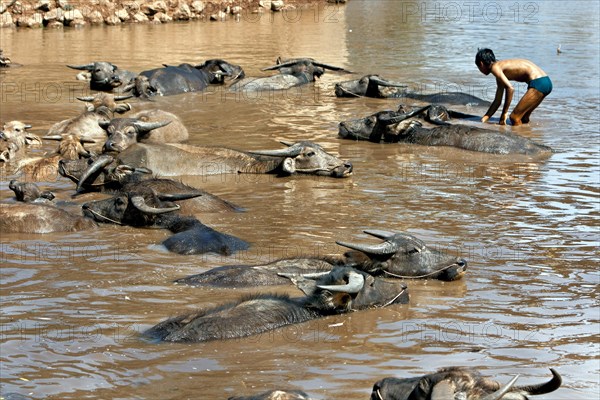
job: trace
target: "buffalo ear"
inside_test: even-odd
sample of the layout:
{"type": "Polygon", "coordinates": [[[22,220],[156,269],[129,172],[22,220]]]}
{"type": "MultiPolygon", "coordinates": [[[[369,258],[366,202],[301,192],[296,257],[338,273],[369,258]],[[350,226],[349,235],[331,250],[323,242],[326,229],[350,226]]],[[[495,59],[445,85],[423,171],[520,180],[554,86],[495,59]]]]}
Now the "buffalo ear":
{"type": "Polygon", "coordinates": [[[330,272],[328,271],[320,273],[312,274],[288,273],[278,273],[278,275],[286,278],[290,279],[295,286],[308,296],[313,294],[317,287],[315,279],[321,276],[326,275],[330,272]]]}
{"type": "Polygon", "coordinates": [[[109,127],[110,123],[110,121],[104,120],[100,120],[102,121],[98,121],[98,125],[103,129],[105,130],[109,127]]]}
{"type": "Polygon", "coordinates": [[[114,110],[114,112],[121,114],[131,110],[132,108],[130,104],[128,103],[124,103],[126,104],[119,104],[114,110]]]}

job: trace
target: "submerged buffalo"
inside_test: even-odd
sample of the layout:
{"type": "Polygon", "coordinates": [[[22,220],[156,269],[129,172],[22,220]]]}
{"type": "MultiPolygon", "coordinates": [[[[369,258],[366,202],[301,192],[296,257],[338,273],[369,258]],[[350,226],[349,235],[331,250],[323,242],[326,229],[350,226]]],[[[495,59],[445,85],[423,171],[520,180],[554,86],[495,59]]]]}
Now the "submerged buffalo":
{"type": "Polygon", "coordinates": [[[439,126],[431,129],[424,128],[420,122],[412,117],[427,110],[430,106],[408,113],[385,111],[376,113],[366,117],[352,120],[344,121],[339,124],[339,137],[357,140],[367,140],[378,143],[380,142],[393,143],[401,142],[432,146],[449,146],[474,151],[497,154],[522,154],[527,155],[550,154],[552,149],[544,145],[536,143],[531,140],[512,133],[486,129],[474,126],[456,124],[439,126]]]}
{"type": "Polygon", "coordinates": [[[212,59],[198,65],[193,65],[185,63],[177,66],[173,66],[167,65],[161,68],[144,71],[139,74],[139,78],[133,79],[128,86],[136,96],[145,97],[149,97],[157,95],[166,96],[190,92],[204,91],[210,84],[223,84],[226,78],[233,80],[244,78],[244,72],[241,67],[220,59],[212,59]]]}
{"type": "Polygon", "coordinates": [[[167,229],[175,234],[162,243],[168,250],[180,254],[201,254],[210,252],[228,255],[240,250],[246,250],[249,246],[245,241],[230,235],[219,232],[203,224],[196,217],[182,215],[176,212],[182,207],[175,202],[201,196],[203,192],[185,188],[179,193],[171,191],[163,193],[157,191],[149,185],[142,183],[128,192],[122,192],[111,198],[86,203],[82,206],[84,215],[99,222],[138,227],[157,228],[167,229]]]}
{"type": "Polygon", "coordinates": [[[492,103],[488,101],[467,93],[461,92],[444,92],[425,94],[407,91],[395,97],[402,98],[407,98],[428,103],[438,103],[455,105],[476,106],[488,106],[492,103]]]}
{"type": "Polygon", "coordinates": [[[297,258],[278,260],[269,264],[252,266],[240,265],[225,266],[176,280],[179,283],[201,286],[242,287],[286,284],[286,276],[298,274],[326,272],[338,266],[350,266],[376,276],[380,275],[403,279],[436,279],[446,281],[454,281],[462,278],[466,272],[467,264],[465,260],[429,247],[421,240],[411,235],[377,230],[368,230],[364,232],[384,241],[377,244],[361,244],[337,241],[338,245],[353,249],[341,256],[314,258],[297,258]]]}
{"type": "Polygon", "coordinates": [[[87,71],[83,74],[78,75],[78,79],[83,80],[90,80],[90,90],[92,90],[121,93],[125,91],[125,85],[138,74],[125,70],[124,70],[109,62],[93,62],[88,64],[78,65],[67,65],[67,67],[78,70],[87,71]]]}
{"type": "Polygon", "coordinates": [[[550,393],[558,389],[562,383],[561,377],[554,369],[550,369],[553,376],[551,380],[543,384],[523,386],[513,386],[517,378],[513,378],[508,384],[502,386],[496,381],[481,376],[479,372],[469,368],[450,367],[441,369],[434,373],[418,377],[401,379],[395,378],[385,378],[375,383],[371,396],[371,400],[447,400],[454,399],[477,400],[528,400],[529,396],[550,393]]]}
{"type": "Polygon", "coordinates": [[[80,215],[76,215],[64,210],[49,204],[33,203],[0,203],[0,232],[5,233],[32,233],[41,234],[55,232],[70,232],[88,229],[95,227],[96,225],[93,221],[80,215]]]}
{"type": "Polygon", "coordinates": [[[471,106],[490,106],[490,102],[470,94],[462,92],[442,92],[425,94],[407,90],[408,85],[383,79],[378,75],[366,75],[358,79],[340,82],[335,84],[335,93],[337,97],[361,97],[384,98],[406,98],[420,101],[428,103],[436,103],[471,106]]]}
{"type": "Polygon", "coordinates": [[[145,332],[147,336],[165,341],[178,342],[198,342],[246,337],[288,325],[300,323],[329,315],[340,314],[368,308],[384,307],[394,303],[408,303],[408,292],[405,285],[396,280],[386,280],[349,268],[338,268],[317,277],[298,277],[295,282],[307,295],[300,298],[292,298],[283,295],[259,294],[246,296],[235,302],[168,319],[145,332]]]}
{"type": "Polygon", "coordinates": [[[283,90],[312,82],[317,78],[324,74],[325,69],[336,71],[345,71],[343,68],[330,65],[319,62],[310,58],[302,58],[282,61],[279,58],[276,65],[267,67],[262,69],[264,71],[273,70],[277,70],[281,73],[272,76],[249,78],[243,79],[230,86],[229,90],[233,92],[240,92],[244,91],[249,92],[260,91],[283,90]]]}
{"type": "Polygon", "coordinates": [[[126,165],[131,168],[152,170],[157,176],[210,175],[229,173],[264,173],[281,175],[304,174],[342,178],[350,176],[353,170],[352,164],[327,153],[320,145],[307,141],[287,145],[286,149],[278,150],[242,151],[219,147],[205,147],[180,144],[166,144],[162,145],[137,143],[115,156],[98,157],[91,166],[84,159],[78,162],[66,163],[62,166],[64,174],[77,177],[80,186],[92,184],[91,177],[104,180],[104,174],[119,165],[126,165]]]}

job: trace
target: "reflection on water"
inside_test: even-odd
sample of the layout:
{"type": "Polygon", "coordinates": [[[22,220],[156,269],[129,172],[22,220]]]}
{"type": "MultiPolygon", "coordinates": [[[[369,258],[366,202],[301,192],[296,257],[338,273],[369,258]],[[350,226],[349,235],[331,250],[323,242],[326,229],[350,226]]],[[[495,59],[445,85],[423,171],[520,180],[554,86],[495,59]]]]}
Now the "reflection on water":
{"type": "MultiPolygon", "coordinates": [[[[290,13],[237,22],[104,27],[75,30],[1,30],[3,51],[25,67],[0,73],[1,96],[0,121],[19,119],[34,125],[33,132],[43,135],[53,122],[78,114],[83,107],[73,98],[88,91],[63,64],[107,60],[136,71],[166,63],[193,62],[220,57],[245,67],[248,76],[263,75],[259,68],[272,64],[276,57],[307,56],[360,73],[374,73],[409,84],[413,90],[461,90],[490,99],[495,84],[476,70],[473,60],[477,47],[491,46],[500,58],[527,57],[540,65],[553,78],[555,90],[534,113],[530,126],[508,129],[553,147],[558,152],[542,160],[483,155],[452,149],[345,141],[337,138],[337,122],[398,106],[396,100],[334,98],[333,83],[349,76],[328,72],[317,83],[287,92],[232,96],[219,87],[204,93],[161,98],[150,104],[131,101],[134,108],[159,107],[178,114],[191,132],[191,143],[247,149],[279,148],[278,140],[312,140],[354,164],[355,175],[345,180],[305,177],[280,178],[261,175],[231,175],[181,178],[247,209],[246,213],[201,215],[202,222],[252,242],[252,249],[234,256],[181,256],[168,253],[157,244],[170,235],[166,231],[107,226],[79,234],[1,235],[1,394],[18,393],[34,398],[223,398],[285,386],[301,388],[320,399],[368,398],[373,382],[385,376],[412,376],[450,365],[481,366],[483,372],[504,382],[519,372],[521,384],[545,381],[552,366],[564,376],[564,386],[546,399],[588,399],[597,394],[598,358],[598,197],[600,186],[598,119],[599,112],[598,3],[585,2],[510,2],[476,3],[481,12],[472,14],[459,2],[411,2],[351,0],[344,8],[305,9],[295,20],[290,13]],[[192,345],[147,343],[138,334],[166,317],[238,298],[240,291],[202,289],[171,284],[172,280],[222,264],[257,263],[283,257],[342,253],[335,241],[367,241],[366,228],[405,231],[469,261],[468,275],[460,282],[410,282],[411,304],[322,319],[246,339],[192,345]]],[[[62,179],[48,184],[61,200],[84,202],[90,197],[72,200],[73,184],[62,179]]],[[[6,183],[13,177],[3,169],[0,184],[3,199],[11,196],[6,183]]],[[[300,295],[292,287],[280,287],[273,291],[300,295]]],[[[462,111],[483,115],[485,110],[464,107],[462,111]]],[[[53,149],[54,144],[45,144],[36,154],[53,149]]]]}

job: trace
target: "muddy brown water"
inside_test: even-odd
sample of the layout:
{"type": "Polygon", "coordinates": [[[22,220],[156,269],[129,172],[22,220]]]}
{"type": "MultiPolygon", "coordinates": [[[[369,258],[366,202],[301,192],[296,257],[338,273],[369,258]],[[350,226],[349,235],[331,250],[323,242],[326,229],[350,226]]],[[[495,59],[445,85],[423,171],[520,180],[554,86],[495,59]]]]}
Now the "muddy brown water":
{"type": "MultiPolygon", "coordinates": [[[[136,71],[166,63],[193,62],[219,57],[244,66],[248,75],[257,75],[278,56],[308,56],[361,73],[377,73],[423,91],[462,90],[492,100],[494,80],[479,73],[472,60],[478,47],[491,46],[499,58],[526,57],[539,64],[553,79],[555,90],[533,114],[531,125],[517,128],[501,127],[553,147],[557,152],[543,159],[479,154],[455,149],[345,141],[337,137],[337,123],[342,120],[396,107],[399,100],[335,99],[332,83],[352,77],[328,72],[318,83],[283,93],[233,96],[216,87],[208,93],[164,97],[149,105],[132,100],[133,108],[158,107],[179,114],[191,132],[190,142],[246,149],[279,148],[278,140],[312,140],[354,164],[354,175],[347,179],[251,175],[180,178],[246,208],[245,213],[201,215],[202,222],[251,242],[251,250],[232,256],[181,256],[168,253],[158,245],[169,232],[103,225],[93,231],[39,235],[1,234],[1,394],[17,393],[31,398],[164,399],[219,399],[281,387],[302,388],[318,399],[367,399],[373,383],[386,376],[413,376],[451,365],[473,366],[503,382],[520,373],[520,384],[547,381],[552,366],[563,375],[564,387],[539,399],[592,399],[598,395],[600,313],[598,306],[599,116],[598,2],[484,2],[469,6],[454,2],[350,1],[345,7],[313,9],[273,16],[244,16],[239,22],[170,24],[55,30],[1,30],[0,37],[5,54],[25,66],[1,73],[0,121],[19,119],[34,125],[33,131],[42,135],[54,122],[77,114],[82,108],[73,96],[89,93],[65,65],[104,59],[136,71]],[[283,257],[340,253],[335,240],[370,241],[361,231],[370,228],[410,232],[436,247],[466,258],[470,265],[465,279],[453,283],[410,281],[411,303],[327,318],[244,339],[198,344],[157,344],[142,339],[138,333],[170,316],[237,298],[241,291],[201,289],[171,284],[174,279],[226,264],[263,262],[283,257]]],[[[59,199],[71,201],[74,184],[61,179],[41,185],[53,189],[59,199]]],[[[4,169],[0,185],[3,202],[12,196],[7,184],[14,176],[4,169]]],[[[291,286],[267,290],[300,295],[291,286]]],[[[483,116],[483,108],[455,107],[483,116]]],[[[32,153],[51,150],[55,144],[47,144],[32,153]]],[[[523,95],[524,85],[517,85],[517,96],[523,95]]]]}

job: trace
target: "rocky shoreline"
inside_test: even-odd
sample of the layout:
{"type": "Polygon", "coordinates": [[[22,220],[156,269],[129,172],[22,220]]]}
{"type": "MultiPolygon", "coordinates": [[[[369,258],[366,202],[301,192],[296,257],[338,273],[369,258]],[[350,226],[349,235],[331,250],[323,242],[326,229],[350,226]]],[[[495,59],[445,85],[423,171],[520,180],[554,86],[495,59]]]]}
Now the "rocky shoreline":
{"type": "Polygon", "coordinates": [[[82,27],[92,25],[117,25],[127,23],[165,23],[176,21],[204,20],[209,21],[223,21],[229,18],[239,19],[245,14],[256,14],[270,12],[278,12],[318,3],[345,3],[346,0],[219,0],[212,1],[192,0],[0,0],[0,28],[47,28],[82,27]]]}

